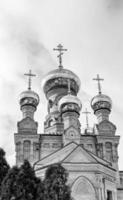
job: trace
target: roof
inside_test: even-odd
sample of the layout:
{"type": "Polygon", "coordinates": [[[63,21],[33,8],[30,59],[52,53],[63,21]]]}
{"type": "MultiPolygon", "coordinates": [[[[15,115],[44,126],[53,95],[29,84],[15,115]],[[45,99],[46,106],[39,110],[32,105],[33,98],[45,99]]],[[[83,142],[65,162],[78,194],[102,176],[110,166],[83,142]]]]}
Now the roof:
{"type": "Polygon", "coordinates": [[[98,163],[102,165],[104,165],[110,168],[112,168],[110,163],[98,157],[92,153],[83,148],[82,145],[79,145],[73,142],[72,142],[68,144],[61,149],[45,157],[34,164],[35,171],[36,170],[38,170],[42,168],[46,167],[55,163],[71,163],[82,164],[87,163],[89,164],[93,163],[97,164],[98,163]]]}

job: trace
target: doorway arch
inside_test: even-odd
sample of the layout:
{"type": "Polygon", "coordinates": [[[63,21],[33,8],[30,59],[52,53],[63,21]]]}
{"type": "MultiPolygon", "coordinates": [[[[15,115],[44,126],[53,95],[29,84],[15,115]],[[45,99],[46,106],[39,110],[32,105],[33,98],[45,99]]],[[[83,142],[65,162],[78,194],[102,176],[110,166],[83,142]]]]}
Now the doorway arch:
{"type": "Polygon", "coordinates": [[[74,181],[74,182],[72,186],[72,197],[76,200],[96,200],[96,193],[93,185],[88,178],[87,178],[83,176],[79,177],[74,181]]]}

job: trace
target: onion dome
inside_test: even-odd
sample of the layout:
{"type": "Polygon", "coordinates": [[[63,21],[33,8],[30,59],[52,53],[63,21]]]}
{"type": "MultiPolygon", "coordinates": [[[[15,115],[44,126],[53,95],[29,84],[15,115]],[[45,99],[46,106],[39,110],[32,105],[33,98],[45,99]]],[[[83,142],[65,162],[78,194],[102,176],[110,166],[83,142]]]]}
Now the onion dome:
{"type": "Polygon", "coordinates": [[[26,105],[30,105],[36,108],[39,103],[39,97],[37,93],[31,90],[29,90],[22,92],[20,95],[19,100],[21,107],[26,105]]]}
{"type": "Polygon", "coordinates": [[[71,71],[67,69],[63,68],[62,61],[62,56],[64,51],[67,51],[67,49],[64,49],[62,45],[60,43],[56,48],[52,49],[59,52],[58,56],[57,56],[59,60],[59,65],[58,69],[53,70],[48,73],[44,78],[42,82],[42,86],[45,94],[47,98],[52,95],[58,93],[62,96],[66,94],[67,84],[68,79],[70,79],[71,83],[71,89],[73,94],[77,95],[78,92],[80,88],[80,80],[76,74],[75,74],[71,71]]]}
{"type": "Polygon", "coordinates": [[[59,111],[63,112],[70,111],[77,111],[75,112],[79,113],[82,107],[82,106],[81,102],[77,96],[72,95],[70,89],[71,89],[70,85],[70,81],[68,78],[68,94],[61,98],[58,105],[59,107],[59,111]]]}
{"type": "Polygon", "coordinates": [[[103,109],[104,111],[104,109],[108,111],[110,113],[112,106],[112,101],[110,97],[106,95],[102,94],[101,89],[100,81],[102,81],[105,79],[100,78],[98,74],[97,73],[97,78],[92,79],[98,81],[98,95],[97,95],[94,97],[93,98],[91,102],[91,106],[94,111],[94,113],[101,111],[104,116],[103,109]]]}
{"type": "Polygon", "coordinates": [[[59,109],[60,111],[63,106],[64,108],[64,105],[70,104],[74,104],[78,106],[79,110],[80,111],[82,107],[81,101],[80,101],[78,97],[70,94],[69,94],[65,96],[60,99],[59,104],[59,109]]]}
{"type": "Polygon", "coordinates": [[[107,109],[107,110],[111,111],[112,105],[112,101],[110,97],[106,95],[102,94],[99,94],[97,95],[93,98],[91,102],[91,106],[94,111],[94,113],[98,110],[103,109],[107,109]]]}
{"type": "Polygon", "coordinates": [[[67,88],[67,83],[69,78],[71,81],[71,90],[76,94],[77,94],[80,88],[81,83],[79,78],[76,74],[69,70],[64,68],[59,68],[54,70],[53,70],[48,73],[45,77],[42,82],[42,86],[45,93],[47,96],[47,93],[51,90],[52,90],[56,88],[64,87],[67,88]]]}
{"type": "Polygon", "coordinates": [[[37,93],[31,90],[31,77],[34,76],[35,76],[35,75],[31,73],[31,69],[28,74],[23,74],[29,77],[28,86],[28,90],[25,91],[20,94],[19,101],[23,115],[23,118],[29,117],[33,119],[34,115],[34,113],[36,110],[37,106],[39,103],[39,97],[37,93]]]}

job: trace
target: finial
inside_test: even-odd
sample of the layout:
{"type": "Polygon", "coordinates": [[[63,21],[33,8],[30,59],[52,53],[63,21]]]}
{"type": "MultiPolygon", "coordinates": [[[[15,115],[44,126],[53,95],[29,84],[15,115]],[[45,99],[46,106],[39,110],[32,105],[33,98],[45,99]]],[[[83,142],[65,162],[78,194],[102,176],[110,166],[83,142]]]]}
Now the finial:
{"type": "Polygon", "coordinates": [[[87,130],[89,128],[88,115],[91,114],[87,109],[87,107],[84,112],[81,112],[86,115],[86,122],[87,130]]]}
{"type": "Polygon", "coordinates": [[[70,79],[68,79],[68,94],[71,94],[70,81],[70,79]]]}
{"type": "Polygon", "coordinates": [[[100,79],[99,74],[97,74],[97,78],[92,79],[98,82],[98,88],[99,94],[103,93],[101,91],[101,86],[100,81],[101,81],[105,80],[101,78],[100,79]]]}
{"type": "Polygon", "coordinates": [[[24,75],[29,77],[28,84],[28,90],[31,90],[31,78],[37,75],[33,74],[32,73],[30,69],[29,72],[29,73],[24,74],[24,75]]]}
{"type": "Polygon", "coordinates": [[[64,49],[62,45],[60,44],[57,46],[58,47],[53,49],[54,51],[58,51],[59,53],[59,55],[57,56],[59,59],[59,69],[62,69],[63,68],[62,63],[62,56],[64,51],[67,51],[67,49],[64,49]]]}

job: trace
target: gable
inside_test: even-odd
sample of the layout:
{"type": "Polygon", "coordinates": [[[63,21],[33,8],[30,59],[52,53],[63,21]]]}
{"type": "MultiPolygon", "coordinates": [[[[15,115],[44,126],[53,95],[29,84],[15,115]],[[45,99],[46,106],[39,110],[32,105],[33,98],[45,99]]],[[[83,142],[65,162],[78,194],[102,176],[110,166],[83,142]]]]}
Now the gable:
{"type": "Polygon", "coordinates": [[[68,163],[72,162],[70,163],[97,163],[96,159],[95,159],[85,150],[79,145],[75,150],[74,148],[74,151],[69,154],[62,162],[64,163],[68,162],[68,163]]]}

